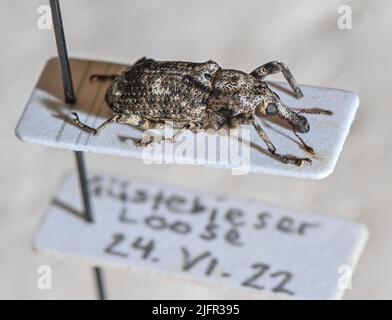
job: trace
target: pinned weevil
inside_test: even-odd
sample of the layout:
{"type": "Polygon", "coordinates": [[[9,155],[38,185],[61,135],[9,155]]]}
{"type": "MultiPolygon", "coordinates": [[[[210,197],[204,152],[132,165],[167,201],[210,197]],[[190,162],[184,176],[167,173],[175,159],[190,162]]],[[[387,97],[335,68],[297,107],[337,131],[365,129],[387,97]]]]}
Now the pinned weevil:
{"type": "MultiPolygon", "coordinates": [[[[125,69],[121,75],[92,75],[90,79],[101,80],[113,80],[105,95],[105,101],[112,110],[113,116],[108,119],[97,128],[92,128],[80,122],[75,112],[73,122],[83,129],[97,135],[105,128],[114,123],[125,123],[142,129],[163,128],[166,121],[172,121],[175,128],[180,129],[169,139],[165,139],[173,142],[181,131],[188,128],[194,132],[211,126],[217,130],[223,126],[237,127],[243,124],[252,124],[266,145],[270,153],[278,160],[300,166],[305,162],[311,163],[310,158],[301,158],[277,153],[276,149],[256,119],[257,114],[268,116],[278,116],[291,126],[294,133],[306,151],[313,154],[314,150],[302,140],[298,133],[307,133],[310,129],[307,119],[299,113],[308,113],[332,115],[331,111],[319,109],[305,109],[295,112],[282,102],[277,94],[272,91],[264,81],[265,77],[271,74],[282,72],[298,99],[304,96],[288,68],[283,63],[273,61],[259,67],[249,74],[235,70],[221,69],[217,63],[210,61],[203,63],[179,62],[163,62],[142,58],[133,65],[125,69]]],[[[143,147],[152,141],[137,143],[143,147]]]]}

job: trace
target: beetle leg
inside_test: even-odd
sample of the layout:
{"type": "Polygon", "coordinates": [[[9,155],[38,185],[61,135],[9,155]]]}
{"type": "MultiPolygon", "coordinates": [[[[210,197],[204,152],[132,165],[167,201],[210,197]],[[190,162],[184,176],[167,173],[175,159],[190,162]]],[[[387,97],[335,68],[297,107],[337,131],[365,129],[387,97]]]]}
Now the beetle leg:
{"type": "MultiPolygon", "coordinates": [[[[174,143],[180,134],[182,134],[186,128],[186,126],[184,126],[176,131],[173,135],[173,136],[169,138],[163,137],[162,136],[158,143],[169,142],[174,143]]],[[[146,141],[143,141],[143,139],[138,140],[135,144],[139,147],[145,147],[155,142],[153,138],[152,140],[151,137],[149,137],[150,139],[146,141]]]]}
{"type": "Polygon", "coordinates": [[[268,150],[273,156],[274,157],[284,163],[288,163],[293,164],[298,166],[302,166],[305,162],[312,163],[311,159],[307,158],[300,158],[292,156],[280,154],[276,153],[276,149],[274,145],[273,145],[265,131],[262,128],[255,118],[253,116],[253,124],[255,128],[259,135],[267,146],[268,150]]]}
{"type": "Polygon", "coordinates": [[[120,116],[118,115],[114,115],[110,118],[108,119],[104,122],[98,127],[97,128],[93,128],[85,124],[80,121],[78,116],[77,113],[73,112],[72,111],[72,115],[75,117],[72,120],[77,126],[84,130],[93,134],[93,135],[97,135],[103,130],[119,120],[120,116]]]}
{"type": "Polygon", "coordinates": [[[271,61],[271,62],[265,64],[257,68],[253,71],[252,70],[251,75],[260,80],[263,80],[266,76],[280,72],[282,72],[283,75],[293,90],[296,97],[299,98],[303,97],[303,94],[301,90],[296,83],[296,81],[290,70],[288,68],[284,63],[275,61],[271,61]]]}
{"type": "Polygon", "coordinates": [[[90,81],[96,80],[100,81],[104,81],[111,80],[111,81],[118,77],[120,75],[114,74],[92,74],[89,79],[90,79],[90,81]]]}
{"type": "MultiPolygon", "coordinates": [[[[161,121],[156,121],[152,120],[136,115],[126,115],[119,117],[118,122],[121,123],[128,124],[139,128],[143,130],[152,129],[161,129],[165,127],[165,123],[161,121]]],[[[143,138],[138,140],[135,144],[140,147],[144,147],[154,142],[154,138],[150,137],[146,142],[143,138]]],[[[166,141],[175,142],[175,140],[182,131],[180,130],[185,129],[185,125],[184,127],[180,129],[170,138],[164,138],[164,137],[160,140],[161,142],[166,141]]]]}
{"type": "Polygon", "coordinates": [[[172,142],[172,143],[176,142],[176,140],[186,129],[186,127],[183,127],[179,129],[173,134],[173,136],[169,138],[164,138],[160,141],[165,141],[172,142]]]}
{"type": "Polygon", "coordinates": [[[138,128],[143,130],[156,128],[158,123],[154,121],[147,119],[137,115],[129,114],[131,115],[124,115],[119,118],[118,122],[121,123],[130,125],[138,128]]]}
{"type": "Polygon", "coordinates": [[[245,114],[239,114],[241,115],[234,116],[234,117],[230,119],[230,124],[232,128],[237,128],[241,125],[246,125],[253,124],[253,118],[251,115],[245,114]]]}

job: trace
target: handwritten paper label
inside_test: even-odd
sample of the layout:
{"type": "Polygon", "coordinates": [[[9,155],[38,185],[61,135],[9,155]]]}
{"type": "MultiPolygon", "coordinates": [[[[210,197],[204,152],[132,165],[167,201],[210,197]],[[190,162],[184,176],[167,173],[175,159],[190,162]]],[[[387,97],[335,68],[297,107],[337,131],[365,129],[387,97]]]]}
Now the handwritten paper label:
{"type": "Polygon", "coordinates": [[[295,212],[258,202],[229,197],[211,195],[158,184],[94,174],[89,180],[95,220],[92,224],[84,220],[77,176],[73,174],[67,178],[52,202],[34,241],[35,247],[40,251],[87,258],[93,263],[104,265],[108,264],[151,271],[165,275],[173,275],[234,289],[252,290],[256,292],[277,294],[289,298],[340,298],[349,282],[341,280],[344,275],[341,270],[348,270],[352,273],[367,238],[366,228],[359,224],[322,215],[295,212]]]}

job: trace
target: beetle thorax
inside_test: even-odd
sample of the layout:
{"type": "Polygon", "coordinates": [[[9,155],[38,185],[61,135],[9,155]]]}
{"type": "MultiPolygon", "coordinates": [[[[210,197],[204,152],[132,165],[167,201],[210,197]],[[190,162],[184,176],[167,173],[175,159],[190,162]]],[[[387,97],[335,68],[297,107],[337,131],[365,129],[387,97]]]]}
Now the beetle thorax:
{"type": "Polygon", "coordinates": [[[214,75],[212,93],[209,102],[209,108],[217,111],[223,109],[229,111],[234,115],[243,114],[251,114],[255,113],[256,109],[264,100],[264,95],[263,90],[266,85],[259,81],[258,81],[252,76],[243,72],[234,70],[220,70],[214,75]]]}

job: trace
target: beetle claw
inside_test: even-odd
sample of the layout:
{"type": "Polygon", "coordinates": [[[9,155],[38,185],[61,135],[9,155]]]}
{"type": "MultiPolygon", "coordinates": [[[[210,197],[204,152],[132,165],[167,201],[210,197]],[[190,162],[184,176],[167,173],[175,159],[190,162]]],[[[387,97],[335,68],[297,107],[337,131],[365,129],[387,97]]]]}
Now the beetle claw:
{"type": "Polygon", "coordinates": [[[312,164],[312,160],[309,158],[299,158],[292,156],[279,154],[274,152],[271,152],[271,149],[270,151],[273,155],[275,157],[281,161],[282,162],[286,164],[290,163],[291,164],[301,167],[303,166],[305,162],[309,163],[310,166],[312,164]]]}
{"type": "Polygon", "coordinates": [[[299,99],[303,97],[304,95],[302,91],[299,87],[296,87],[294,91],[295,97],[299,99]]]}
{"type": "Polygon", "coordinates": [[[309,163],[309,165],[312,165],[312,160],[308,158],[297,158],[295,161],[295,163],[296,165],[301,167],[303,166],[305,162],[309,163]]]}
{"type": "Polygon", "coordinates": [[[287,160],[288,160],[287,163],[291,163],[297,166],[302,167],[306,161],[310,165],[312,164],[312,160],[309,158],[300,158],[292,157],[288,157],[287,160]]]}

